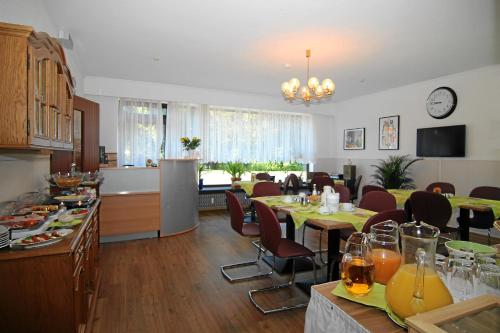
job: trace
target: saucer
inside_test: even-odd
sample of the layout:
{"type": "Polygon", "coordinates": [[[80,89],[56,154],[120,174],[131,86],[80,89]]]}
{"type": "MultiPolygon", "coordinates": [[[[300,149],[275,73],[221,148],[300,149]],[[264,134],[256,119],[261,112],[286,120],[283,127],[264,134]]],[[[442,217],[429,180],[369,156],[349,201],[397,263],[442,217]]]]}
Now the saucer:
{"type": "Polygon", "coordinates": [[[356,211],[356,208],[354,207],[350,209],[346,209],[342,208],[341,210],[347,212],[352,212],[356,211]]]}

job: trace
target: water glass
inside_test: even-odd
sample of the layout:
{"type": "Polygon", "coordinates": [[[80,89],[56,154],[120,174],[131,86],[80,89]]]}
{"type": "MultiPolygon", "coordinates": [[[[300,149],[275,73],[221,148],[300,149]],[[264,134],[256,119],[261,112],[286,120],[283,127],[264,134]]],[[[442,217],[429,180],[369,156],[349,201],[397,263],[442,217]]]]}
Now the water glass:
{"type": "Polygon", "coordinates": [[[448,269],[448,258],[443,255],[439,254],[435,254],[435,269],[439,276],[445,284],[449,281],[447,281],[448,269]]]}
{"type": "Polygon", "coordinates": [[[453,297],[455,302],[459,301],[463,301],[472,297],[475,295],[474,286],[474,272],[473,268],[474,264],[474,261],[469,259],[453,258],[448,261],[448,286],[451,293],[453,297]]]}
{"type": "Polygon", "coordinates": [[[488,263],[486,264],[482,264],[479,268],[477,274],[478,278],[476,290],[476,295],[489,294],[493,294],[500,295],[500,267],[495,264],[488,263]]]}

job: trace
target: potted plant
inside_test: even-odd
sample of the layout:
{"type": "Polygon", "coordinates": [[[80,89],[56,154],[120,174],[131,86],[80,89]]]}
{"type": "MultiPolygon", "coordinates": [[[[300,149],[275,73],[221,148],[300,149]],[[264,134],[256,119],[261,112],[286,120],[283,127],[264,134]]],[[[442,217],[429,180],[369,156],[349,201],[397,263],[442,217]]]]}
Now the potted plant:
{"type": "Polygon", "coordinates": [[[241,176],[246,172],[246,169],[244,164],[240,162],[226,162],[223,167],[223,171],[231,175],[231,181],[233,185],[234,188],[239,187],[234,185],[235,180],[236,181],[240,181],[241,180],[241,176]]]}
{"type": "Polygon", "coordinates": [[[203,163],[199,163],[197,167],[198,172],[199,186],[199,190],[202,190],[203,188],[203,181],[202,174],[207,168],[205,164],[203,163]]]}
{"type": "Polygon", "coordinates": [[[180,141],[183,146],[183,149],[188,153],[188,157],[194,157],[193,152],[199,147],[201,143],[201,139],[197,137],[192,137],[194,138],[190,139],[187,137],[182,137],[181,136],[180,141]]]}
{"type": "Polygon", "coordinates": [[[379,160],[379,165],[370,165],[375,168],[375,173],[371,176],[376,179],[376,184],[387,189],[415,189],[414,180],[410,177],[408,169],[412,164],[423,159],[411,159],[409,155],[395,155],[390,157],[386,160],[379,160]]]}

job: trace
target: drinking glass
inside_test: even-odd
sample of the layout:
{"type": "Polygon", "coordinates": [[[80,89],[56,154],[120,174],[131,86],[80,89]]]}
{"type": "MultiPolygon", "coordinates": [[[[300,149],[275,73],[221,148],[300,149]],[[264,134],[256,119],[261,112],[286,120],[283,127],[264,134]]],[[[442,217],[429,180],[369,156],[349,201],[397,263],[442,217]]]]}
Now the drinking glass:
{"type": "Polygon", "coordinates": [[[448,286],[453,297],[455,302],[459,301],[463,301],[474,296],[474,270],[473,272],[474,261],[469,259],[457,258],[453,258],[449,260],[448,269],[448,286]]]}
{"type": "Polygon", "coordinates": [[[437,272],[439,276],[445,284],[447,283],[448,265],[448,258],[443,255],[439,254],[435,254],[435,264],[436,272],[437,272]]]}
{"type": "Polygon", "coordinates": [[[344,286],[349,293],[356,297],[360,297],[366,295],[372,290],[374,282],[374,264],[369,240],[366,234],[358,232],[355,232],[348,238],[341,264],[341,279],[344,286]]]}
{"type": "Polygon", "coordinates": [[[489,294],[493,294],[500,295],[500,267],[495,264],[488,263],[486,264],[482,264],[479,268],[477,274],[478,278],[476,290],[476,295],[489,294]]]}

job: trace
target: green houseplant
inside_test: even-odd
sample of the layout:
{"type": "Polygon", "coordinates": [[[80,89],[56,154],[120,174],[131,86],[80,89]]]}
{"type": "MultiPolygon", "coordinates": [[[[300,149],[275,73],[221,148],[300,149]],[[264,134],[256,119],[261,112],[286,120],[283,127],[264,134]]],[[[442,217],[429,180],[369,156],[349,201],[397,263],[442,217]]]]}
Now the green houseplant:
{"type": "Polygon", "coordinates": [[[197,167],[198,175],[199,184],[199,188],[200,190],[203,189],[203,180],[202,176],[203,172],[207,169],[207,166],[203,163],[200,162],[197,167]]]}
{"type": "Polygon", "coordinates": [[[241,180],[241,176],[246,172],[246,169],[244,164],[240,162],[228,162],[223,165],[223,171],[231,175],[231,180],[233,184],[235,181],[239,181],[241,180]]]}
{"type": "Polygon", "coordinates": [[[375,173],[371,176],[376,179],[376,184],[388,189],[414,189],[415,187],[413,179],[410,176],[408,169],[412,164],[423,159],[411,159],[409,155],[394,155],[385,160],[379,160],[378,165],[370,165],[375,168],[375,173]]]}

